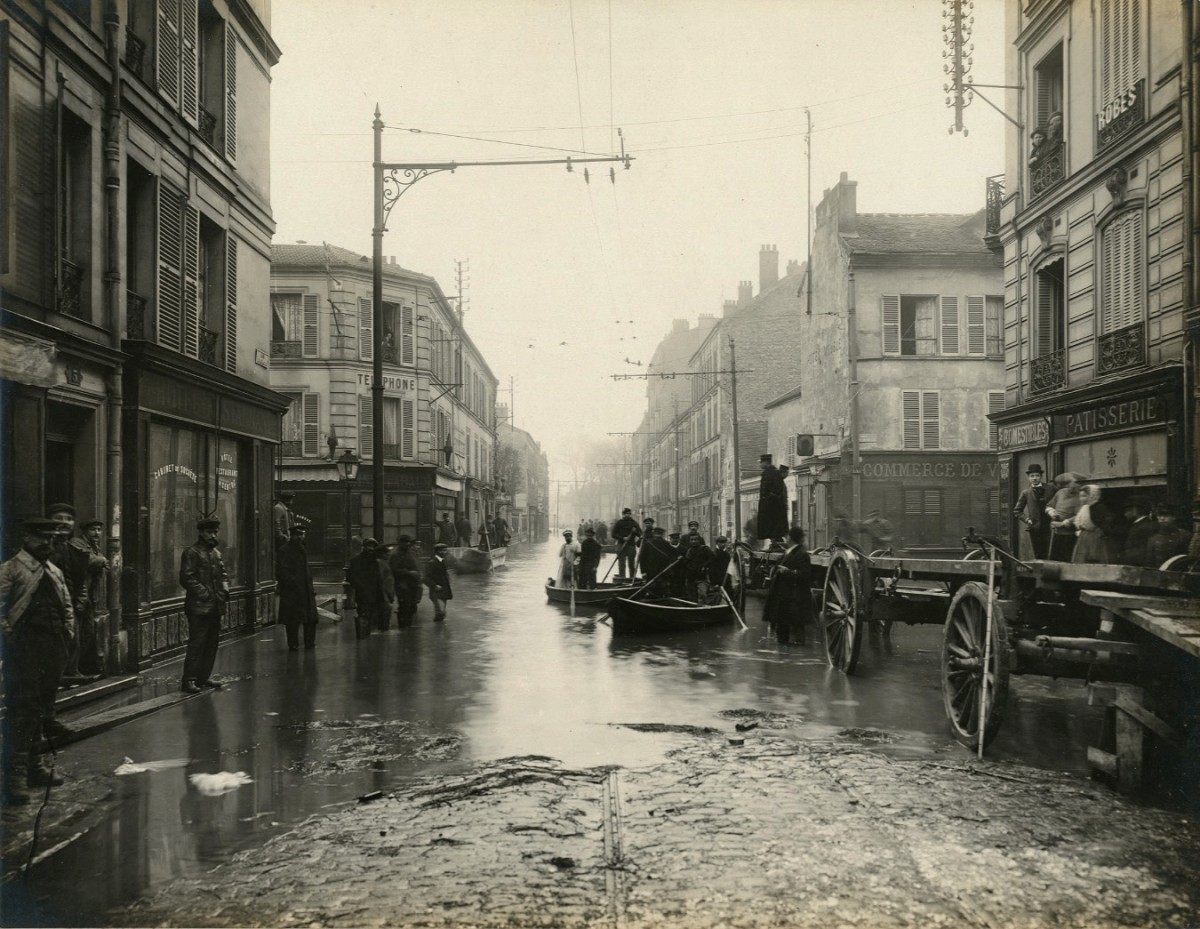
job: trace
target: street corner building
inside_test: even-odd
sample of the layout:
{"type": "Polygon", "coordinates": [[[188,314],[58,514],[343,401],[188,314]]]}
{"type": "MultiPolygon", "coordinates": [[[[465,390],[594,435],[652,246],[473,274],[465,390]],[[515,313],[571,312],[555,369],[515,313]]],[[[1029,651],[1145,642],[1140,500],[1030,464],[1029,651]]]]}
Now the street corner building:
{"type": "MultiPolygon", "coordinates": [[[[3,526],[59,500],[73,504],[81,521],[93,516],[104,521],[110,570],[103,623],[107,670],[132,670],[181,653],[188,634],[178,577],[180,553],[195,540],[197,519],[214,514],[222,523],[220,543],[233,591],[222,631],[230,634],[270,621],[272,477],[285,398],[269,389],[270,307],[269,74],[280,53],[268,32],[268,0],[129,0],[44,3],[5,0],[0,39],[5,194],[1,208],[0,292],[4,462],[3,526]]],[[[10,553],[20,541],[4,539],[10,553]]]]}

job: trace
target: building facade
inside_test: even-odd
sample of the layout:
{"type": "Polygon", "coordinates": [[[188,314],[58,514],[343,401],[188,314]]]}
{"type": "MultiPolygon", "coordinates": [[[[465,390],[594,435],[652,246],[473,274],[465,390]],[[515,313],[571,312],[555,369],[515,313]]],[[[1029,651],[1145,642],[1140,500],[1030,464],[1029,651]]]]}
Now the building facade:
{"type": "Polygon", "coordinates": [[[196,519],[214,514],[222,520],[222,548],[234,588],[223,628],[232,633],[269,620],[274,583],[270,537],[271,475],[283,402],[268,386],[269,241],[273,227],[269,196],[269,75],[280,54],[267,30],[269,2],[247,0],[35,3],[5,0],[0,42],[3,65],[4,184],[0,286],[5,461],[3,519],[5,527],[55,501],[73,503],[80,519],[103,519],[111,568],[101,631],[109,670],[136,668],[179,654],[188,636],[177,577],[180,553],[196,539],[196,519]]]}
{"type": "MultiPolygon", "coordinates": [[[[1184,365],[1188,350],[1185,320],[1195,301],[1195,158],[1190,108],[1196,64],[1190,54],[1191,11],[1165,0],[1102,0],[1089,4],[1033,0],[1008,9],[1007,83],[1025,90],[1008,92],[1008,109],[1023,127],[1007,130],[1006,198],[1000,235],[1005,255],[1005,411],[993,418],[999,429],[999,486],[1002,498],[1015,499],[1028,464],[1042,464],[1049,473],[1076,471],[1103,488],[1104,501],[1117,513],[1133,494],[1184,511],[1195,495],[1194,380],[1184,365]]],[[[1002,528],[1011,540],[1018,532],[1010,517],[1002,528]]]]}
{"type": "Polygon", "coordinates": [[[549,534],[549,471],[548,458],[540,445],[528,431],[512,425],[509,408],[502,404],[497,407],[497,464],[496,469],[499,491],[497,498],[497,509],[508,523],[512,540],[518,542],[545,541],[549,534]]]}
{"type": "Polygon", "coordinates": [[[369,258],[339,247],[298,243],[272,247],[271,284],[271,385],[288,399],[276,476],[279,487],[296,493],[293,509],[311,521],[310,558],[328,572],[339,570],[364,534],[392,542],[402,532],[431,545],[436,521],[447,511],[454,520],[469,519],[476,534],[483,520],[495,514],[495,377],[468,335],[461,316],[432,277],[403,269],[389,258],[383,267],[384,489],[384,526],[372,527],[373,445],[373,367],[372,268],[369,258]],[[356,479],[342,482],[335,461],[349,449],[361,460],[356,479]]]}
{"type": "Polygon", "coordinates": [[[994,533],[1000,512],[996,456],[997,428],[986,418],[1003,405],[1002,290],[1001,257],[987,237],[985,211],[972,215],[858,213],[856,184],[843,173],[836,187],[826,191],[816,210],[812,256],[811,313],[806,289],[795,325],[803,346],[794,375],[769,403],[769,447],[776,461],[792,468],[787,482],[793,517],[808,529],[812,546],[826,545],[836,535],[855,538],[859,524],[875,510],[894,527],[893,548],[909,552],[959,552],[966,528],[994,533]]]}

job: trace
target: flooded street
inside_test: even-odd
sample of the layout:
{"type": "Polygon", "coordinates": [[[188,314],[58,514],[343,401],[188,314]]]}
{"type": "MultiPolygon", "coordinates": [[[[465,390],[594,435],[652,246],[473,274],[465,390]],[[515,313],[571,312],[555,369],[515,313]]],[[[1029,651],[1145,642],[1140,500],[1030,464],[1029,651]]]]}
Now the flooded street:
{"type": "MultiPolygon", "coordinates": [[[[520,756],[544,756],[572,769],[652,765],[692,743],[697,729],[731,734],[739,714],[793,719],[783,738],[796,741],[827,740],[844,730],[865,730],[873,751],[897,759],[934,759],[961,765],[969,755],[947,736],[937,675],[941,627],[896,627],[889,640],[868,639],[856,677],[829,671],[821,646],[779,647],[759,620],[760,600],[748,603],[746,631],[735,624],[668,636],[614,637],[601,613],[547,603],[542,587],[553,566],[553,549],[545,545],[516,549],[494,574],[456,576],[447,622],[435,625],[426,599],[414,627],[355,640],[351,622],[321,625],[315,651],[287,652],[281,627],[221,647],[216,673],[227,685],[66,748],[57,761],[68,781],[51,800],[79,808],[39,838],[38,853],[63,845],[23,880],[10,869],[5,889],[5,924],[107,925],[111,910],[178,879],[196,879],[241,851],[256,848],[315,814],[339,812],[370,791],[394,792],[431,776],[461,777],[477,765],[520,756]],[[192,775],[245,772],[251,782],[224,794],[205,794],[192,775]],[[112,772],[126,760],[190,764],[119,776],[112,772]]],[[[1085,772],[1085,737],[1098,722],[1079,683],[1017,678],[1004,727],[988,758],[1058,772],[1085,772]]],[[[175,666],[148,671],[140,698],[176,688],[175,666]]]]}

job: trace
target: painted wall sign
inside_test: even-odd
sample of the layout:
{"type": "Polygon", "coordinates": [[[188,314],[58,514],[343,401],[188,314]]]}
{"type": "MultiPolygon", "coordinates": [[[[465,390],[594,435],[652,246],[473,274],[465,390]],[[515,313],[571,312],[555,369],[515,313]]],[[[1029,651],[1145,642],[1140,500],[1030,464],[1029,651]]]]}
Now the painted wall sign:
{"type": "Polygon", "coordinates": [[[871,479],[889,479],[906,478],[952,480],[995,479],[997,472],[997,463],[970,459],[953,459],[929,461],[905,460],[866,461],[861,465],[863,477],[871,479]]]}
{"type": "Polygon", "coordinates": [[[1139,79],[1136,83],[1107,102],[1103,108],[1097,115],[1097,139],[1099,147],[1104,147],[1143,123],[1145,119],[1144,93],[1145,79],[1139,79]]]}
{"type": "Polygon", "coordinates": [[[1047,420],[1042,418],[1021,422],[1002,425],[998,427],[998,442],[1000,450],[1041,446],[1047,445],[1049,440],[1049,424],[1047,420]]]}
{"type": "Polygon", "coordinates": [[[1157,395],[1148,395],[1120,401],[1103,403],[1083,408],[1072,413],[1056,415],[1054,419],[1054,431],[1056,439],[1066,439],[1100,433],[1113,432],[1166,423],[1168,414],[1168,405],[1165,398],[1157,395]]]}
{"type": "MultiPolygon", "coordinates": [[[[383,375],[383,388],[404,391],[415,391],[417,387],[417,381],[415,377],[411,377],[391,375],[383,375]]],[[[373,375],[360,372],[357,376],[359,385],[369,386],[373,385],[373,375]]]]}

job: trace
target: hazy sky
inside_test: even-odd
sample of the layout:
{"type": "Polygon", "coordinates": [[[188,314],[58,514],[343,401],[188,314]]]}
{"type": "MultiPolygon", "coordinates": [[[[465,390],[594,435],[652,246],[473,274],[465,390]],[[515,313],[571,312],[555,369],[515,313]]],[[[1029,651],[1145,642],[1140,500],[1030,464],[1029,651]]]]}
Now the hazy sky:
{"type": "MultiPolygon", "coordinates": [[[[645,381],[614,382],[609,375],[642,371],[625,360],[647,362],[674,319],[719,312],[741,280],[757,280],[760,245],[777,244],[781,263],[804,257],[807,211],[804,107],[811,107],[813,204],[844,170],[856,181],[861,212],[972,212],[983,206],[984,178],[1003,171],[1003,118],[979,99],[967,111],[968,136],[947,134],[954,114],[945,106],[941,0],[336,0],[274,0],[271,30],[284,55],[272,74],[272,201],[279,242],[325,242],[371,254],[371,123],[376,102],[383,112],[385,162],[508,160],[608,154],[619,149],[618,126],[635,161],[610,184],[607,165],[592,166],[591,183],[559,166],[467,168],[422,179],[401,198],[390,219],[383,250],[404,266],[433,276],[452,294],[456,259],[469,259],[467,327],[500,381],[502,403],[512,376],[516,422],[540,440],[555,462],[578,437],[634,430],[645,404],[645,381]]],[[[976,0],[974,76],[978,83],[1004,84],[1002,0],[976,0]]],[[[781,392],[799,380],[795,370],[779,372],[781,392]]]]}

